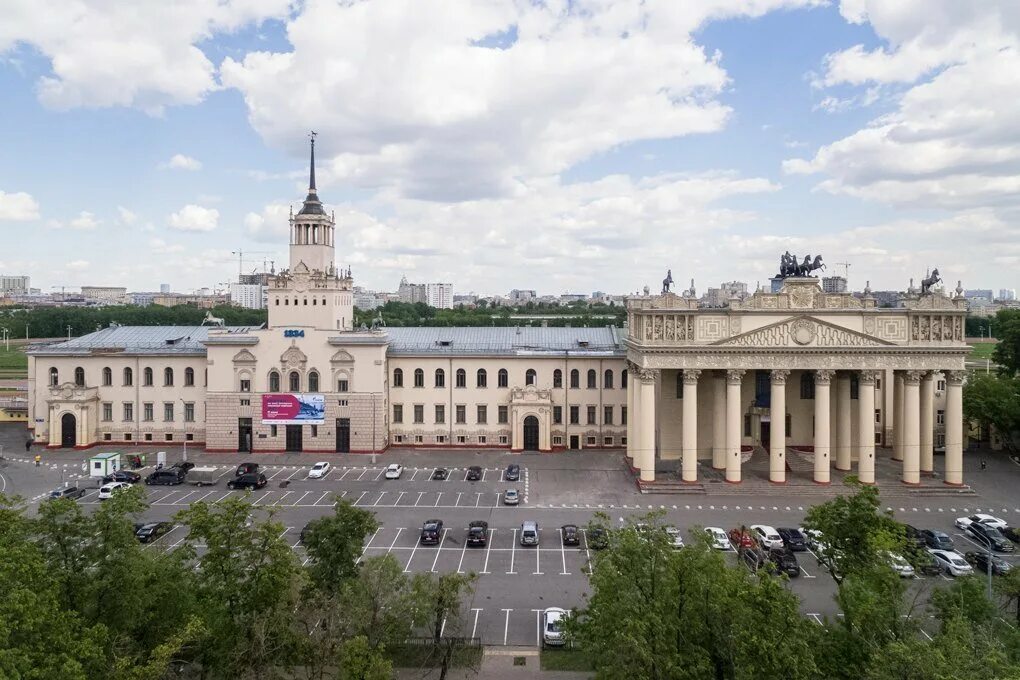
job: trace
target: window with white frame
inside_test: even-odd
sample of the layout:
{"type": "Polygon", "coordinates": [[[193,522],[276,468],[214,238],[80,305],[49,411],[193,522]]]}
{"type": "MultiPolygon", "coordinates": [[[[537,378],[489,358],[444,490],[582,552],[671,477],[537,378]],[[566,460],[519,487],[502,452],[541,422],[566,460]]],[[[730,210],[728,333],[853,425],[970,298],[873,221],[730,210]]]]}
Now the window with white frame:
{"type": "Polygon", "coordinates": [[[498,440],[499,444],[506,445],[508,442],[508,436],[506,435],[499,435],[498,440]]]}
{"type": "Polygon", "coordinates": [[[109,422],[113,420],[113,404],[108,402],[102,404],[102,410],[103,416],[102,418],[104,422],[109,422]]]}
{"type": "Polygon", "coordinates": [[[941,425],[945,425],[945,412],[942,408],[936,411],[936,424],[941,425]]]}

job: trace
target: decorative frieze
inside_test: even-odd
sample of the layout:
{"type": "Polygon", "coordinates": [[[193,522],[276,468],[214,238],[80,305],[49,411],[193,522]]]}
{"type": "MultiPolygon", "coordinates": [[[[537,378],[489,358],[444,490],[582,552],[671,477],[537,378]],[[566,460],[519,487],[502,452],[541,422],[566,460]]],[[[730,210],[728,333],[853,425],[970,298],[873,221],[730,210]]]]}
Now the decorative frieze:
{"type": "Polygon", "coordinates": [[[643,352],[640,359],[646,368],[656,370],[697,369],[705,370],[718,369],[723,370],[736,369],[843,370],[902,370],[937,371],[963,369],[965,353],[927,353],[921,354],[865,352],[769,352],[747,353],[740,352],[724,353],[702,351],[660,353],[643,352]]]}
{"type": "Polygon", "coordinates": [[[689,344],[695,342],[695,334],[694,317],[686,314],[655,314],[642,314],[637,316],[641,323],[640,336],[645,342],[663,342],[689,344]]]}
{"type": "Polygon", "coordinates": [[[949,341],[964,342],[964,317],[960,315],[926,314],[914,314],[910,316],[911,342],[945,342],[949,341]]]}
{"type": "Polygon", "coordinates": [[[877,339],[855,331],[830,324],[810,317],[805,316],[790,320],[784,320],[713,344],[720,346],[733,346],[759,348],[782,347],[875,347],[887,344],[877,339]]]}

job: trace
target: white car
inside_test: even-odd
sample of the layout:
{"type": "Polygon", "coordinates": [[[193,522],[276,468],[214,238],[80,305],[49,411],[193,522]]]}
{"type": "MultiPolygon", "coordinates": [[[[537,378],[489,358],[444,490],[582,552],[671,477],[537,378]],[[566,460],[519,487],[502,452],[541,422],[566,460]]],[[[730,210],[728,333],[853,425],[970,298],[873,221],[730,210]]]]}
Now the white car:
{"type": "Polygon", "coordinates": [[[680,549],[684,547],[684,543],[680,529],[674,526],[666,526],[664,529],[667,535],[669,542],[673,549],[680,549]]]}
{"type": "Polygon", "coordinates": [[[967,563],[963,556],[956,551],[932,549],[928,551],[935,559],[939,566],[946,572],[955,577],[967,575],[974,573],[971,565],[967,563]]]}
{"type": "Polygon", "coordinates": [[[962,530],[966,530],[971,523],[978,522],[987,526],[999,529],[1005,529],[1008,525],[1004,520],[987,514],[975,514],[968,517],[963,517],[955,519],[955,526],[962,530]]]}
{"type": "Polygon", "coordinates": [[[716,527],[705,527],[704,531],[708,534],[710,540],[710,544],[714,549],[719,550],[728,551],[732,549],[730,542],[726,533],[722,528],[716,527]]]}
{"type": "Polygon", "coordinates": [[[101,487],[98,494],[98,500],[105,500],[110,498],[118,491],[125,488],[130,488],[131,484],[124,482],[111,482],[101,487]]]}
{"type": "Polygon", "coordinates": [[[323,462],[318,462],[313,465],[308,474],[308,478],[315,479],[323,478],[328,473],[331,468],[330,462],[321,461],[323,462]]]}
{"type": "Polygon", "coordinates": [[[887,552],[886,555],[889,564],[898,575],[903,578],[911,578],[915,577],[915,570],[903,557],[895,553],[887,552]]]}
{"type": "Polygon", "coordinates": [[[503,496],[503,505],[511,505],[515,506],[519,504],[519,493],[517,489],[505,489],[503,496]]]}
{"type": "Polygon", "coordinates": [[[402,465],[395,463],[390,463],[387,467],[384,475],[385,479],[398,479],[402,476],[403,469],[402,465]]]}
{"type": "Polygon", "coordinates": [[[766,525],[752,525],[750,528],[753,537],[766,549],[779,548],[783,548],[784,544],[782,539],[774,527],[766,525]]]}
{"type": "Polygon", "coordinates": [[[546,646],[562,646],[566,642],[562,628],[562,624],[568,613],[564,609],[556,607],[551,607],[543,611],[542,621],[543,641],[546,646]]]}

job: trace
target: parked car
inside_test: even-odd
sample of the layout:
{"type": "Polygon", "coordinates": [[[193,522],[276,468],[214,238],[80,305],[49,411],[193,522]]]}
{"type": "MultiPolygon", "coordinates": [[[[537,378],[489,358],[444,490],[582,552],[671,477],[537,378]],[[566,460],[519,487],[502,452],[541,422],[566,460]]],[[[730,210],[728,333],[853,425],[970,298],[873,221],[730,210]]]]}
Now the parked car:
{"type": "Polygon", "coordinates": [[[517,489],[505,489],[503,496],[503,504],[510,506],[515,506],[519,504],[519,493],[517,489]]]}
{"type": "Polygon", "coordinates": [[[315,463],[309,471],[308,476],[309,479],[319,479],[326,476],[331,468],[330,462],[321,461],[315,463]]]}
{"type": "Polygon", "coordinates": [[[1017,528],[1011,527],[1006,527],[1000,530],[1006,538],[1015,543],[1020,543],[1020,532],[1017,528]]]}
{"type": "Polygon", "coordinates": [[[260,489],[266,486],[268,481],[264,474],[260,473],[247,473],[227,481],[227,487],[230,489],[248,489],[255,490],[260,489]]]}
{"type": "Polygon", "coordinates": [[[803,533],[798,528],[784,527],[776,528],[777,533],[781,538],[785,547],[791,551],[796,552],[807,551],[807,540],[803,533]]]}
{"type": "Polygon", "coordinates": [[[902,578],[911,578],[915,577],[915,571],[912,565],[900,555],[895,553],[887,552],[886,557],[887,562],[892,569],[902,578]]]}
{"type": "Polygon", "coordinates": [[[755,540],[749,532],[743,528],[735,528],[729,532],[728,537],[731,544],[736,550],[752,548],[755,546],[755,540]]]}
{"type": "Polygon", "coordinates": [[[565,644],[565,637],[562,627],[562,623],[568,614],[563,608],[551,607],[544,610],[542,618],[543,643],[548,646],[561,646],[565,644]]]}
{"type": "Polygon", "coordinates": [[[448,477],[448,470],[444,468],[436,468],[433,473],[431,477],[432,480],[441,481],[445,481],[448,477]]]}
{"type": "Polygon", "coordinates": [[[488,523],[481,520],[476,520],[469,523],[467,535],[467,544],[471,546],[486,546],[488,538],[488,523]]]}
{"type": "Polygon", "coordinates": [[[562,544],[565,546],[578,546],[580,543],[580,533],[577,526],[572,524],[562,525],[561,530],[562,544]]]}
{"type": "Polygon", "coordinates": [[[911,525],[907,524],[902,524],[905,538],[908,543],[916,545],[919,547],[925,547],[925,540],[922,531],[911,525]]]}
{"type": "Polygon", "coordinates": [[[111,482],[100,487],[98,495],[98,500],[106,500],[112,497],[117,492],[123,489],[132,487],[128,482],[111,482]]]}
{"type": "Polygon", "coordinates": [[[142,543],[150,543],[156,540],[161,536],[169,532],[172,528],[172,524],[168,522],[150,522],[146,523],[140,523],[135,525],[135,537],[142,543]]]}
{"type": "Polygon", "coordinates": [[[674,526],[665,526],[663,528],[667,536],[668,541],[673,549],[680,549],[684,547],[684,543],[680,529],[674,526]]]}
{"type": "Polygon", "coordinates": [[[925,550],[916,550],[911,552],[908,558],[917,573],[923,576],[938,576],[943,570],[939,563],[929,551],[925,550]]]}
{"type": "Polygon", "coordinates": [[[1004,520],[987,514],[978,513],[967,517],[956,518],[955,522],[955,526],[961,530],[965,530],[973,523],[980,523],[998,529],[1002,529],[1008,526],[1004,520]]]}
{"type": "Polygon", "coordinates": [[[767,554],[768,558],[774,566],[774,571],[778,573],[782,573],[791,578],[799,577],[801,573],[800,567],[795,555],[791,549],[783,547],[769,550],[767,554]]]}
{"type": "Polygon", "coordinates": [[[988,547],[997,552],[1005,552],[1009,553],[1014,552],[1015,547],[998,529],[979,522],[968,524],[967,531],[977,540],[975,541],[983,547],[988,547]]]}
{"type": "Polygon", "coordinates": [[[156,470],[145,477],[145,485],[179,485],[184,483],[186,476],[186,471],[181,468],[176,468],[173,467],[156,470]]]}
{"type": "Polygon", "coordinates": [[[532,521],[524,521],[521,527],[520,544],[523,546],[538,546],[540,541],[539,532],[539,528],[536,522],[532,521]]]}
{"type": "Polygon", "coordinates": [[[943,571],[955,577],[959,576],[970,575],[973,571],[972,567],[967,563],[964,557],[955,551],[933,549],[929,551],[939,564],[943,571]]]}
{"type": "Polygon", "coordinates": [[[817,550],[820,546],[824,544],[822,534],[819,530],[813,529],[806,529],[800,526],[799,530],[804,536],[808,549],[813,550],[817,550]]]}
{"type": "Polygon", "coordinates": [[[770,571],[775,571],[775,564],[769,560],[767,553],[762,549],[756,546],[752,546],[739,551],[739,557],[751,571],[757,571],[763,569],[770,571]]]}
{"type": "Polygon", "coordinates": [[[964,557],[977,573],[983,574],[987,574],[990,566],[993,575],[1004,575],[1011,571],[1012,565],[996,555],[989,556],[987,552],[975,552],[965,552],[964,557]]]}
{"type": "Polygon", "coordinates": [[[505,481],[519,481],[520,477],[520,466],[517,464],[510,464],[507,468],[505,474],[505,481]]]}
{"type": "Polygon", "coordinates": [[[953,541],[949,535],[941,531],[928,529],[921,532],[926,547],[935,549],[948,550],[954,550],[955,548],[953,541]]]}
{"type": "Polygon", "coordinates": [[[420,537],[421,544],[426,545],[437,544],[442,540],[443,526],[443,521],[438,519],[429,519],[424,522],[420,537]]]}
{"type": "Polygon", "coordinates": [[[103,483],[106,484],[113,482],[124,482],[132,484],[137,483],[141,481],[141,476],[139,473],[128,470],[118,470],[102,478],[103,483]]]}
{"type": "Polygon", "coordinates": [[[235,472],[235,477],[238,477],[244,474],[257,473],[259,469],[259,464],[252,462],[242,462],[237,468],[235,472]]]}
{"type": "Polygon", "coordinates": [[[704,531],[709,536],[710,544],[714,549],[726,551],[732,550],[732,546],[725,531],[718,527],[705,527],[704,531]]]}
{"type": "Polygon", "coordinates": [[[299,533],[299,543],[304,544],[316,525],[317,520],[312,520],[304,525],[299,533]]]}
{"type": "Polygon", "coordinates": [[[186,461],[182,461],[173,464],[169,467],[174,468],[178,468],[184,471],[184,472],[188,472],[195,467],[194,463],[186,461]]]}
{"type": "Polygon", "coordinates": [[[384,475],[385,479],[392,480],[399,479],[403,473],[403,469],[402,465],[395,463],[390,463],[387,467],[384,475]]]}
{"type": "Polygon", "coordinates": [[[601,550],[609,547],[609,532],[605,527],[599,526],[592,526],[587,531],[587,546],[594,550],[601,550]]]}
{"type": "Polygon", "coordinates": [[[784,544],[783,540],[776,530],[772,527],[767,525],[751,525],[750,529],[753,537],[762,547],[767,549],[778,548],[782,548],[784,544]]]}
{"type": "Polygon", "coordinates": [[[482,468],[479,466],[470,466],[467,470],[466,481],[477,481],[481,480],[482,476],[482,468]]]}
{"type": "Polygon", "coordinates": [[[75,485],[65,485],[50,492],[49,497],[50,499],[67,498],[78,499],[82,497],[86,494],[86,490],[75,485]]]}

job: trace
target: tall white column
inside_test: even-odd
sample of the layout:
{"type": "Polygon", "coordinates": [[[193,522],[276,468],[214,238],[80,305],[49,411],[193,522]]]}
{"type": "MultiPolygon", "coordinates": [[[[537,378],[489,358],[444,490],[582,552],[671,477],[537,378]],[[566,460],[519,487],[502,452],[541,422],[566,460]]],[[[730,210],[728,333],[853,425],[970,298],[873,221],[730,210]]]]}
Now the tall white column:
{"type": "Polygon", "coordinates": [[[850,374],[840,372],[837,377],[836,440],[835,447],[836,459],[835,468],[842,471],[849,471],[851,467],[852,440],[851,383],[850,374]]]}
{"type": "Polygon", "coordinates": [[[713,452],[712,467],[717,470],[725,470],[727,463],[726,396],[726,377],[724,372],[718,370],[712,382],[713,392],[713,452]]]}
{"type": "Polygon", "coordinates": [[[920,434],[919,438],[920,446],[919,464],[921,474],[933,474],[934,468],[934,372],[926,372],[922,378],[920,388],[920,412],[919,416],[920,428],[920,434]]]}
{"type": "Polygon", "coordinates": [[[769,480],[773,483],[786,483],[785,471],[786,461],[785,451],[786,431],[786,384],[790,371],[782,369],[771,370],[770,430],[769,480]]]}
{"type": "Polygon", "coordinates": [[[682,482],[697,482],[697,444],[698,440],[697,427],[698,403],[698,379],[702,371],[698,370],[684,369],[683,374],[682,424],[682,482]]]}
{"type": "Polygon", "coordinates": [[[875,371],[862,371],[859,375],[858,423],[859,443],[858,477],[863,484],[875,484],[875,439],[874,435],[875,421],[875,388],[877,376],[875,371]]]}
{"type": "Polygon", "coordinates": [[[830,370],[817,370],[814,376],[814,474],[814,482],[821,484],[830,484],[830,479],[830,386],[834,371],[830,370]]]}
{"type": "Polygon", "coordinates": [[[741,419],[742,415],[741,386],[745,370],[727,370],[726,375],[727,388],[726,395],[726,442],[727,448],[726,471],[726,481],[730,483],[739,483],[741,479],[741,419]]]}
{"type": "MultiPolygon", "coordinates": [[[[626,425],[627,441],[627,446],[626,455],[630,465],[634,465],[635,435],[634,419],[635,413],[635,390],[633,366],[627,363],[627,421],[626,425]]],[[[566,374],[563,379],[567,379],[566,374]]]]}
{"type": "Polygon", "coordinates": [[[963,484],[963,435],[962,388],[967,374],[963,371],[947,371],[946,375],[947,385],[947,396],[945,414],[945,467],[944,480],[946,484],[957,486],[963,484]]]}
{"type": "Polygon", "coordinates": [[[640,406],[641,410],[639,427],[641,431],[641,449],[638,454],[641,461],[639,468],[640,481],[655,481],[655,413],[656,407],[654,371],[643,370],[640,388],[640,406]]]}
{"type": "Polygon", "coordinates": [[[892,460],[903,461],[903,422],[904,414],[903,407],[904,385],[904,377],[902,372],[898,371],[894,371],[894,393],[893,397],[894,401],[893,416],[893,449],[892,460]]]}
{"type": "Polygon", "coordinates": [[[920,427],[919,420],[920,404],[919,391],[922,371],[906,371],[904,378],[903,403],[903,458],[902,481],[907,484],[915,485],[920,483],[920,427]]]}

